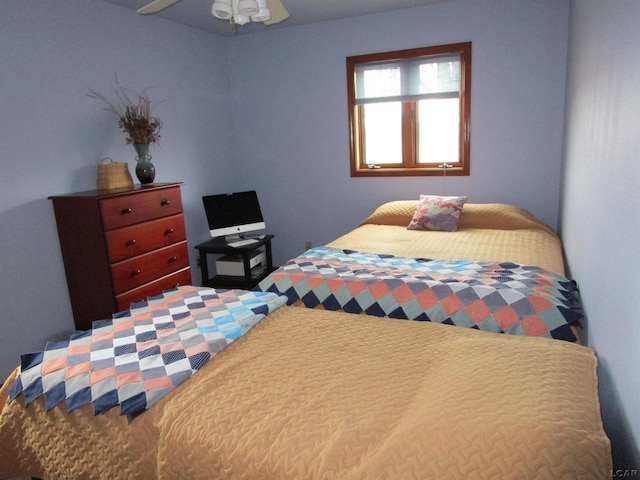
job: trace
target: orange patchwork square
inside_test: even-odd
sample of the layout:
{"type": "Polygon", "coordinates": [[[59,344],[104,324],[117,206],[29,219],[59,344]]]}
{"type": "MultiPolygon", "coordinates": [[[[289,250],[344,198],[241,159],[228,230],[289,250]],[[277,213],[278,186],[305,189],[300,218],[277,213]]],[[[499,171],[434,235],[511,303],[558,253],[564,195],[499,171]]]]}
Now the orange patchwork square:
{"type": "Polygon", "coordinates": [[[126,322],[122,322],[114,323],[113,326],[113,332],[117,332],[133,328],[134,326],[133,322],[128,321],[126,322]]]}
{"type": "Polygon", "coordinates": [[[167,308],[167,304],[165,303],[155,303],[157,304],[153,304],[149,305],[149,311],[153,311],[166,310],[167,308]]]}
{"type": "Polygon", "coordinates": [[[342,287],[345,283],[343,279],[339,278],[329,278],[331,279],[327,279],[326,283],[328,287],[331,292],[335,292],[342,287]]]}
{"type": "Polygon", "coordinates": [[[153,389],[164,388],[169,388],[173,387],[172,383],[168,377],[158,377],[160,378],[155,378],[144,381],[144,388],[148,391],[153,389]]]}
{"type": "Polygon", "coordinates": [[[491,315],[491,312],[483,300],[477,300],[467,306],[466,310],[475,323],[479,323],[486,318],[491,315]]]}
{"type": "Polygon", "coordinates": [[[370,287],[370,291],[373,297],[377,300],[379,300],[387,294],[389,293],[389,289],[387,285],[386,285],[384,281],[378,281],[373,283],[370,287]]]}
{"type": "Polygon", "coordinates": [[[304,273],[292,273],[290,276],[290,280],[292,284],[293,285],[294,285],[306,279],[306,274],[304,273]]]}
{"type": "Polygon", "coordinates": [[[452,294],[445,298],[441,300],[441,304],[448,316],[450,316],[464,308],[464,306],[457,296],[452,294]]]}
{"type": "Polygon", "coordinates": [[[282,271],[277,271],[272,273],[271,276],[273,283],[275,283],[279,280],[287,276],[287,274],[286,272],[281,270],[282,271]]]}
{"type": "Polygon", "coordinates": [[[69,356],[87,354],[91,352],[91,345],[92,344],[88,343],[86,344],[76,345],[72,345],[68,347],[67,352],[69,356]]]}
{"type": "Polygon", "coordinates": [[[530,304],[535,308],[536,312],[541,312],[553,307],[554,305],[552,302],[545,298],[538,296],[532,296],[528,298],[530,304]]]}
{"type": "Polygon", "coordinates": [[[54,359],[43,361],[41,367],[41,375],[43,376],[48,374],[62,369],[66,367],[66,363],[67,359],[66,357],[61,357],[54,359]]]}
{"type": "Polygon", "coordinates": [[[91,362],[84,362],[79,364],[68,366],[66,370],[65,379],[69,379],[82,374],[90,373],[91,369],[91,362]]]}
{"type": "Polygon", "coordinates": [[[116,379],[116,383],[117,387],[119,387],[125,384],[137,382],[142,382],[142,373],[138,371],[139,372],[129,372],[118,375],[116,379]]]}
{"type": "Polygon", "coordinates": [[[99,343],[97,342],[112,340],[113,338],[113,333],[109,332],[110,333],[94,334],[92,337],[92,343],[99,343]]]}
{"type": "Polygon", "coordinates": [[[149,320],[153,317],[152,316],[151,312],[147,311],[143,312],[132,315],[132,318],[133,322],[138,322],[142,321],[149,320]]]}
{"type": "Polygon", "coordinates": [[[392,293],[397,300],[402,305],[409,301],[410,299],[414,297],[414,293],[408,285],[404,284],[394,289],[392,293]]]}
{"type": "Polygon", "coordinates": [[[182,288],[183,292],[174,292],[171,294],[164,293],[164,301],[165,305],[167,305],[174,302],[183,300],[183,297],[184,287],[180,287],[182,288]]]}
{"type": "MultiPolygon", "coordinates": [[[[310,276],[308,279],[308,284],[309,284],[311,288],[315,288],[324,283],[325,279],[320,275],[316,275],[314,276],[310,276]]],[[[302,280],[307,277],[306,276],[305,274],[299,274],[303,276],[298,281],[294,282],[292,280],[292,284],[294,284],[301,280],[302,280]]]]}
{"type": "Polygon", "coordinates": [[[497,322],[504,331],[511,327],[517,324],[519,320],[519,317],[512,307],[506,306],[494,313],[494,317],[497,322]]]}
{"type": "Polygon", "coordinates": [[[429,289],[421,292],[415,297],[424,311],[428,310],[435,305],[438,301],[437,297],[433,291],[429,289]]]}
{"type": "Polygon", "coordinates": [[[353,296],[356,296],[361,292],[367,288],[366,282],[365,282],[361,280],[355,280],[353,281],[347,282],[347,286],[349,290],[353,296]]]}
{"type": "Polygon", "coordinates": [[[210,298],[205,301],[205,305],[209,308],[213,306],[215,306],[223,304],[223,301],[219,298],[210,298]]]}
{"type": "Polygon", "coordinates": [[[527,335],[532,336],[540,336],[548,332],[548,329],[540,317],[536,315],[533,315],[522,320],[522,325],[527,335]]]}
{"type": "Polygon", "coordinates": [[[92,372],[90,376],[90,384],[93,385],[107,378],[114,377],[116,372],[115,367],[108,367],[103,369],[92,372]]]}
{"type": "Polygon", "coordinates": [[[168,343],[159,345],[162,354],[163,354],[175,351],[182,350],[183,346],[181,342],[177,340],[177,342],[168,343]]]}

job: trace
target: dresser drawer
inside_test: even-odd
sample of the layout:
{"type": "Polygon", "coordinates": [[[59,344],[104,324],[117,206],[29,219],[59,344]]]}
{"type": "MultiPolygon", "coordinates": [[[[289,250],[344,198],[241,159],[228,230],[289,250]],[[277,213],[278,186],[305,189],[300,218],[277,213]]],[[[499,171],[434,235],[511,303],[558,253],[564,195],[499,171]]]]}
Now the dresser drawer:
{"type": "Polygon", "coordinates": [[[115,297],[116,307],[117,311],[124,311],[130,308],[131,303],[144,301],[150,296],[158,295],[163,291],[169,290],[181,285],[191,285],[191,275],[190,268],[186,268],[124,293],[115,297]]]}
{"type": "Polygon", "coordinates": [[[183,213],[180,188],[177,186],[169,188],[153,190],[101,199],[100,206],[104,230],[110,230],[176,214],[183,213]]]}
{"type": "Polygon", "coordinates": [[[180,214],[144,223],[109,231],[105,233],[107,245],[107,253],[110,263],[114,263],[176,243],[186,240],[184,216],[180,214]]]}
{"type": "Polygon", "coordinates": [[[129,259],[115,264],[111,266],[114,293],[117,295],[174,272],[183,268],[189,265],[187,246],[186,241],[129,259]]]}

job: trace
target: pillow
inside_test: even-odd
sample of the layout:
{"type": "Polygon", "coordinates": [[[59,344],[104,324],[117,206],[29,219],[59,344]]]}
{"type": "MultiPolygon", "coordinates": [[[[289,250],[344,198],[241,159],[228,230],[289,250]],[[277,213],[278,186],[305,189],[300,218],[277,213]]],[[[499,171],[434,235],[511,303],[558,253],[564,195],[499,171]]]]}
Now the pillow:
{"type": "Polygon", "coordinates": [[[411,220],[418,204],[418,199],[412,200],[397,200],[388,202],[381,205],[368,217],[360,225],[368,224],[387,225],[401,226],[406,227],[411,220]]]}
{"type": "Polygon", "coordinates": [[[420,195],[420,199],[411,221],[407,228],[413,230],[456,231],[459,217],[463,207],[467,199],[467,196],[448,196],[420,195]]]}

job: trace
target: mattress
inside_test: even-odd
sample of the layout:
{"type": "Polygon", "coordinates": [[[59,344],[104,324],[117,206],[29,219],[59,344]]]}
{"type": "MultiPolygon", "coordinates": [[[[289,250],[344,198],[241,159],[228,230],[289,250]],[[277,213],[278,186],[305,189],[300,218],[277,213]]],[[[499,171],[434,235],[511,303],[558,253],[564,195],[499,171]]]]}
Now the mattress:
{"type": "Polygon", "coordinates": [[[212,359],[191,378],[132,421],[114,409],[95,417],[89,405],[67,414],[62,404],[45,413],[42,396],[26,409],[20,399],[6,404],[11,377],[0,390],[0,477],[19,474],[51,479],[262,479],[386,479],[465,478],[538,479],[609,478],[611,467],[610,443],[603,430],[597,393],[596,358],[593,351],[580,345],[534,338],[498,335],[422,322],[411,322],[320,310],[280,307],[212,359]]]}
{"type": "Polygon", "coordinates": [[[457,232],[407,230],[418,201],[393,201],[381,206],[358,227],[328,244],[332,247],[413,257],[426,257],[440,259],[466,259],[480,261],[508,261],[528,265],[534,265],[559,273],[565,272],[561,242],[556,233],[547,225],[525,210],[512,205],[502,204],[465,204],[460,217],[457,232]]]}
{"type": "Polygon", "coordinates": [[[378,208],[356,228],[325,246],[309,250],[283,265],[258,285],[258,289],[287,295],[289,305],[416,320],[424,320],[499,333],[536,336],[580,342],[580,321],[583,315],[576,283],[564,276],[564,261],[560,239],[550,227],[522,208],[505,204],[467,204],[462,208],[456,231],[411,230],[407,228],[418,205],[417,199],[387,202],[378,208]],[[550,296],[538,287],[556,284],[561,288],[550,296]],[[475,264],[473,273],[464,269],[475,264]],[[485,274],[476,275],[486,267],[485,274]]]}

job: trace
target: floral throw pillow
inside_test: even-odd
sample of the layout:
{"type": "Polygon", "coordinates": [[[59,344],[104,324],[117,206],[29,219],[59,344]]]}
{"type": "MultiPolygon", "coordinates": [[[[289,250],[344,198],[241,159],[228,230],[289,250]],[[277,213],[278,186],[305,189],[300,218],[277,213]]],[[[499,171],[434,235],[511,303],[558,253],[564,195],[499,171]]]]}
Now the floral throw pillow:
{"type": "Polygon", "coordinates": [[[411,230],[453,231],[457,230],[458,220],[464,204],[467,200],[467,196],[448,196],[420,195],[420,199],[412,219],[407,228],[411,230]]]}

